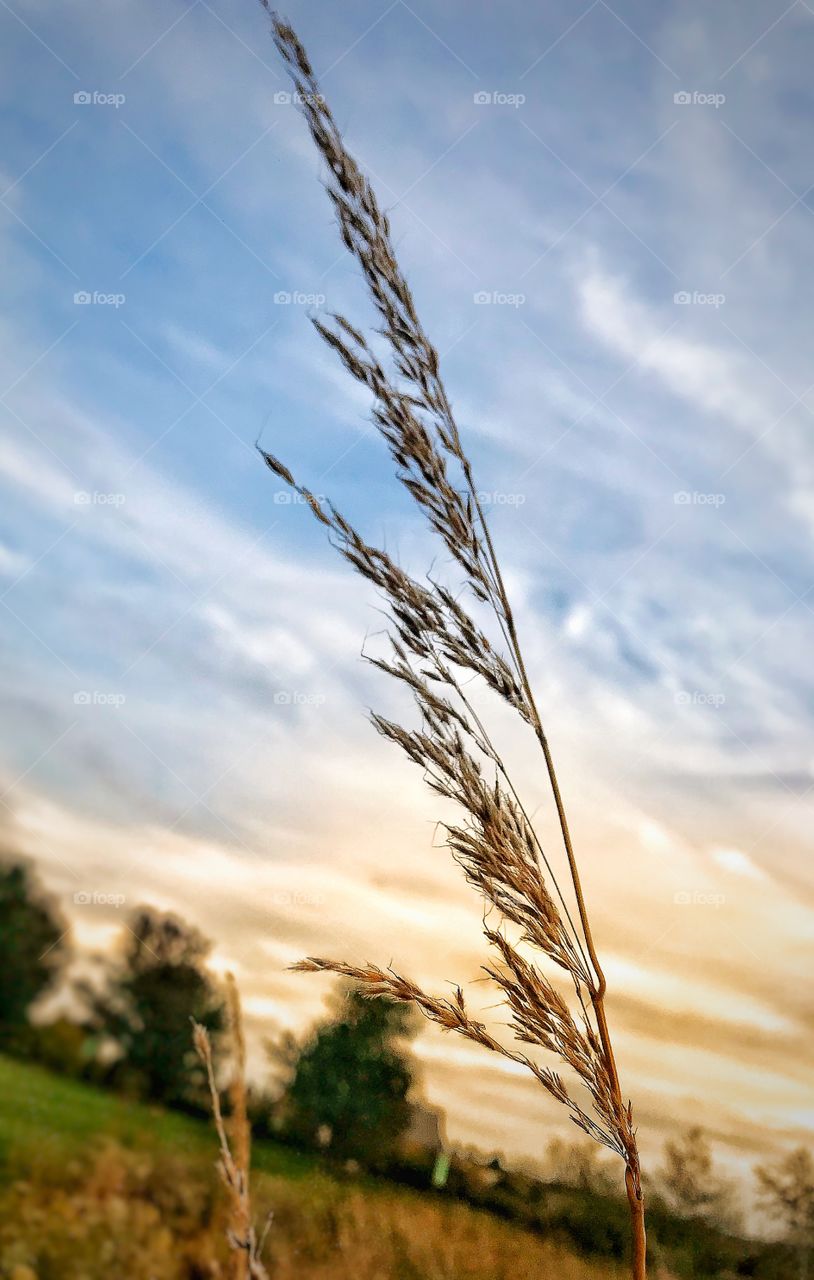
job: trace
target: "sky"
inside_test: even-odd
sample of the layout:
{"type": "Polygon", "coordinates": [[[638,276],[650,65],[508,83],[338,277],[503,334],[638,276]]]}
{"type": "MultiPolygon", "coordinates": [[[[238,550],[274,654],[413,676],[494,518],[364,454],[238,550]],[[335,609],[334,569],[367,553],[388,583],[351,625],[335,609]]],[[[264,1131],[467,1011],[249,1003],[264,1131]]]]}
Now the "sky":
{"type": "MultiPolygon", "coordinates": [[[[809,284],[814,263],[814,174],[812,164],[814,9],[800,0],[537,5],[367,0],[343,5],[287,4],[351,150],[375,183],[447,384],[492,525],[568,807],[601,956],[624,1090],[634,1099],[645,1162],[683,1125],[701,1123],[732,1168],[812,1138],[814,900],[811,846],[814,704],[814,471],[809,284]]],[[[492,1019],[495,993],[477,979],[485,957],[480,906],[440,842],[438,805],[415,770],[374,734],[365,712],[404,709],[382,676],[360,660],[366,637],[382,629],[380,602],[338,559],[306,512],[261,464],[257,439],[418,575],[440,554],[393,479],[364,395],[322,346],[308,316],[335,309],[370,327],[372,311],[334,226],[311,143],[270,39],[267,16],[248,0],[1,1],[4,146],[0,168],[0,240],[5,282],[0,351],[0,584],[3,679],[0,834],[7,853],[30,855],[85,948],[109,949],[128,910],[143,902],[179,912],[213,939],[215,967],[237,973],[256,1046],[273,1029],[302,1028],[322,1010],[327,981],[286,970],[305,953],[390,963],[440,995],[460,981],[492,1019]]],[[[534,1158],[568,1124],[532,1081],[475,1047],[428,1030],[417,1043],[426,1096],[447,1110],[451,1138],[534,1158]]],[[[545,843],[556,847],[551,801],[527,741],[506,725],[507,740],[545,843]]]]}

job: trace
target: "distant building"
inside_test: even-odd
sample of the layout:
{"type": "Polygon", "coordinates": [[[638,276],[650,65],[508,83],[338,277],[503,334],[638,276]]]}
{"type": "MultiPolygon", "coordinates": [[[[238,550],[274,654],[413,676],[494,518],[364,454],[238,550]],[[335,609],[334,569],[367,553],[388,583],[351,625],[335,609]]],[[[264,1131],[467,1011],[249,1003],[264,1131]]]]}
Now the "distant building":
{"type": "Polygon", "coordinates": [[[446,1135],[445,1118],[443,1110],[422,1102],[411,1104],[409,1123],[401,1139],[402,1150],[407,1157],[432,1160],[432,1166],[431,1184],[438,1189],[446,1185],[450,1167],[450,1157],[446,1135]]]}
{"type": "Polygon", "coordinates": [[[407,1154],[427,1154],[436,1155],[447,1149],[447,1142],[444,1111],[423,1102],[411,1103],[409,1121],[401,1139],[401,1145],[407,1154]]]}

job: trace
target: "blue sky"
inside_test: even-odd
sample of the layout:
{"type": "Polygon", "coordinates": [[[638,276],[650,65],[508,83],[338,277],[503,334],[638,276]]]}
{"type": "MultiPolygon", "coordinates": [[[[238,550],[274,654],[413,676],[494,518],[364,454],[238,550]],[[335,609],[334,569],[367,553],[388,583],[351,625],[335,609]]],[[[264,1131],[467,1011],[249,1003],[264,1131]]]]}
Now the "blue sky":
{"type": "MultiPolygon", "coordinates": [[[[814,896],[810,861],[814,482],[809,305],[814,219],[810,147],[814,10],[804,3],[440,5],[396,2],[287,6],[351,148],[377,185],[486,495],[579,838],[614,992],[627,1087],[639,1103],[645,1150],[656,1148],[669,1124],[701,1118],[732,1160],[795,1140],[811,1128],[811,1006],[802,978],[810,958],[814,896]]],[[[305,513],[257,462],[257,437],[418,572],[436,552],[392,481],[364,399],[322,347],[307,318],[322,307],[371,322],[358,277],[335,232],[312,149],[258,7],[248,3],[28,3],[2,5],[4,134],[0,244],[5,262],[0,460],[5,843],[33,854],[88,945],[107,945],[119,918],[105,894],[180,909],[217,939],[217,962],[238,972],[256,1028],[301,1022],[319,1009],[320,985],[282,970],[306,949],[396,962],[426,983],[476,976],[479,912],[432,835],[436,809],[406,765],[386,753],[363,719],[365,706],[390,707],[393,696],[358,659],[365,633],[380,627],[375,600],[342,569],[305,513]]],[[[425,1037],[427,1091],[450,1108],[452,1133],[529,1153],[559,1122],[525,1085],[463,1047],[425,1037]],[[508,1103],[499,1122],[489,1101],[498,1086],[508,1103]]]]}

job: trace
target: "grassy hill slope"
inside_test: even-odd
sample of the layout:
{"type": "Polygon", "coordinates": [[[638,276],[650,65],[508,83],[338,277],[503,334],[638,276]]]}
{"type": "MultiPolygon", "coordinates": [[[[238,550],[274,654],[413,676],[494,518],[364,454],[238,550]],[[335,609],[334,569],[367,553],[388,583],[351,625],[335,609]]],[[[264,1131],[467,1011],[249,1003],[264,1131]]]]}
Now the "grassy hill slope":
{"type": "MultiPolygon", "coordinates": [[[[201,1280],[229,1275],[223,1200],[213,1166],[216,1156],[214,1133],[205,1122],[135,1104],[25,1064],[0,1057],[0,1276],[9,1280],[103,1280],[113,1276],[136,1280],[201,1280]]],[[[326,1174],[312,1159],[265,1141],[254,1148],[255,1206],[259,1226],[269,1210],[274,1214],[267,1249],[269,1273],[277,1280],[472,1280],[622,1280],[619,1268],[587,1262],[531,1233],[458,1203],[369,1180],[346,1181],[326,1174]]]]}

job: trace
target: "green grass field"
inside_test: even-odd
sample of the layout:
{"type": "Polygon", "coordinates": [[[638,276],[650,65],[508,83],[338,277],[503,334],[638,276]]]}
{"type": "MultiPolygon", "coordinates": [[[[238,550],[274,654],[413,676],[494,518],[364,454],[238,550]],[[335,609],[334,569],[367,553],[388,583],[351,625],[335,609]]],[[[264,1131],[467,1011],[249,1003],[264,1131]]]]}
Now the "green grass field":
{"type": "MultiPolygon", "coordinates": [[[[135,1280],[199,1280],[231,1275],[225,1235],[225,1205],[214,1167],[217,1151],[211,1124],[135,1103],[0,1056],[0,1277],[4,1280],[103,1280],[115,1275],[135,1280]]],[[[561,1246],[463,1204],[370,1179],[345,1179],[325,1173],[316,1160],[269,1142],[257,1142],[253,1153],[253,1202],[258,1225],[273,1212],[266,1262],[274,1280],[510,1280],[622,1280],[621,1268],[583,1261],[561,1246]]]]}
{"type": "MultiPolygon", "coordinates": [[[[196,1160],[215,1155],[213,1127],[207,1122],[155,1107],[131,1103],[108,1092],[51,1073],[39,1067],[0,1056],[0,1155],[23,1155],[34,1147],[40,1155],[64,1156],[103,1136],[130,1148],[168,1149],[196,1160]]],[[[314,1160],[275,1143],[256,1142],[253,1163],[255,1170],[296,1180],[314,1171],[314,1160]]]]}

